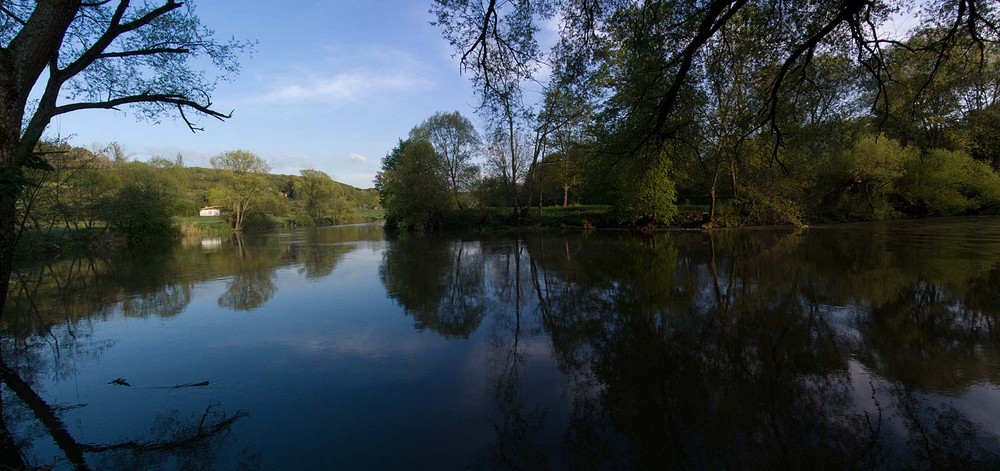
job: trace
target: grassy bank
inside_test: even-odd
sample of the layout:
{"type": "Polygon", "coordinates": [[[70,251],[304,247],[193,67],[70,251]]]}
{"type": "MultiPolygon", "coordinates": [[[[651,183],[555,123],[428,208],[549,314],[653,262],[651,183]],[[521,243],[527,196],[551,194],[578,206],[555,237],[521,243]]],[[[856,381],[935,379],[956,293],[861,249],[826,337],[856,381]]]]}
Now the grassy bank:
{"type": "MultiPolygon", "coordinates": [[[[512,208],[487,207],[448,212],[442,222],[442,228],[446,230],[496,230],[546,228],[553,229],[617,229],[623,227],[616,219],[610,206],[600,205],[575,205],[564,207],[556,206],[528,208],[525,217],[516,217],[512,208]]],[[[696,212],[699,220],[703,208],[691,206],[690,211],[696,212]]]]}
{"type": "Polygon", "coordinates": [[[177,229],[181,237],[211,236],[224,235],[228,235],[234,232],[224,217],[218,216],[193,216],[191,217],[177,217],[173,218],[174,225],[177,229]]]}
{"type": "MultiPolygon", "coordinates": [[[[348,220],[336,221],[329,219],[321,219],[317,221],[292,214],[282,216],[264,215],[253,219],[247,227],[248,232],[262,231],[293,228],[298,227],[312,227],[373,222],[384,220],[384,210],[367,210],[359,211],[348,220]]],[[[192,217],[173,217],[174,225],[182,237],[230,235],[234,232],[224,216],[194,216],[192,217]]]]}

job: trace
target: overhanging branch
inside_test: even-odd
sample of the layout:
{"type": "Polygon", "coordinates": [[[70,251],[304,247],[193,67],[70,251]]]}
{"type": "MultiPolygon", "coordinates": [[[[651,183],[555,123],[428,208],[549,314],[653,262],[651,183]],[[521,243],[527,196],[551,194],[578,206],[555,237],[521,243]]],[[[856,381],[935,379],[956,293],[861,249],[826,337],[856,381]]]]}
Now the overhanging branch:
{"type": "MultiPolygon", "coordinates": [[[[160,103],[177,105],[181,110],[188,108],[221,121],[232,117],[232,112],[224,113],[211,109],[211,103],[203,104],[194,101],[183,95],[173,94],[145,93],[97,102],[79,102],[56,107],[53,111],[52,116],[58,115],[85,109],[115,109],[123,105],[147,103],[160,103]]],[[[192,130],[197,130],[187,118],[182,116],[192,130]]]]}
{"type": "Polygon", "coordinates": [[[99,54],[96,59],[119,58],[128,57],[162,54],[182,54],[191,52],[186,48],[163,48],[152,48],[137,50],[109,52],[99,54]]]}
{"type": "Polygon", "coordinates": [[[5,7],[0,2],[0,12],[4,13],[22,26],[24,26],[27,24],[26,21],[19,17],[13,12],[5,7]]]}
{"type": "Polygon", "coordinates": [[[150,23],[156,19],[182,6],[183,3],[167,0],[165,4],[148,12],[143,16],[125,24],[120,23],[130,4],[129,0],[121,0],[112,17],[108,28],[94,44],[76,60],[63,69],[54,74],[51,80],[54,80],[61,84],[78,74],[103,56],[105,51],[112,43],[116,39],[123,34],[140,28],[150,23]]]}

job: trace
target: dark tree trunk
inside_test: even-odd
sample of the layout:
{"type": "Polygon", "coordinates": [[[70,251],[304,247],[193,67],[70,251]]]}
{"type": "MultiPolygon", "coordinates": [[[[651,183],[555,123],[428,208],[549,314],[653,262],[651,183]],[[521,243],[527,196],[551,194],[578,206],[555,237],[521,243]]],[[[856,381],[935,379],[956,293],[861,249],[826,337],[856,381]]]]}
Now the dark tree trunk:
{"type": "Polygon", "coordinates": [[[0,62],[0,320],[2,317],[9,289],[9,283],[13,265],[14,249],[16,241],[15,219],[17,194],[16,189],[18,183],[15,179],[21,174],[18,156],[21,111],[17,109],[18,99],[10,99],[15,89],[10,57],[4,50],[0,62]]]}
{"type": "MultiPolygon", "coordinates": [[[[9,290],[11,273],[12,274],[15,243],[15,201],[13,197],[8,197],[5,195],[0,202],[0,243],[0,319],[1,321],[9,290]]],[[[0,167],[1,171],[6,169],[0,167]]]]}
{"type": "Polygon", "coordinates": [[[81,0],[38,0],[34,11],[24,23],[21,29],[0,52],[0,316],[2,316],[8,293],[16,240],[15,209],[22,169],[50,120],[58,90],[51,79],[38,104],[38,108],[22,134],[22,121],[30,93],[45,68],[55,60],[55,54],[69,25],[80,7],[81,0]]]}
{"type": "Polygon", "coordinates": [[[25,469],[26,465],[23,459],[21,452],[9,430],[3,417],[3,398],[0,396],[0,468],[16,470],[25,469]]]}

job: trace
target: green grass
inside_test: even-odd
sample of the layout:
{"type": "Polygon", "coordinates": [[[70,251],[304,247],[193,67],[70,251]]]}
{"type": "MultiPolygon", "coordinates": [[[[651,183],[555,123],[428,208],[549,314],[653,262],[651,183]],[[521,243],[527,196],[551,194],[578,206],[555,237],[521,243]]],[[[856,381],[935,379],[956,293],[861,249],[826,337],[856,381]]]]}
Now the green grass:
{"type": "MultiPolygon", "coordinates": [[[[575,205],[564,207],[558,206],[532,207],[527,209],[527,217],[523,219],[516,218],[512,209],[508,207],[494,207],[470,209],[462,211],[452,211],[445,216],[442,227],[447,230],[495,230],[545,228],[576,229],[616,229],[632,227],[622,225],[615,217],[611,206],[603,205],[575,205]]],[[[703,205],[680,205],[678,209],[678,215],[676,219],[665,225],[647,228],[678,227],[698,227],[702,223],[703,213],[708,212],[708,207],[703,205]]]]}
{"type": "Polygon", "coordinates": [[[368,210],[361,210],[357,213],[367,222],[371,222],[383,220],[385,219],[385,211],[382,209],[372,209],[368,210]]]}
{"type": "Polygon", "coordinates": [[[578,227],[582,228],[607,227],[611,223],[610,206],[596,205],[576,205],[578,206],[557,207],[530,208],[527,224],[544,227],[578,227]]]}
{"type": "Polygon", "coordinates": [[[173,220],[174,225],[178,230],[182,236],[195,236],[222,235],[231,234],[233,231],[224,217],[218,216],[189,216],[185,217],[174,217],[173,220]]]}
{"type": "Polygon", "coordinates": [[[493,230],[543,228],[590,228],[609,227],[613,226],[609,212],[610,206],[589,205],[587,206],[570,206],[565,208],[556,206],[543,207],[540,213],[538,207],[529,208],[526,218],[522,219],[516,218],[512,208],[506,207],[495,207],[468,209],[461,211],[453,211],[446,214],[442,225],[445,230],[493,230]]]}

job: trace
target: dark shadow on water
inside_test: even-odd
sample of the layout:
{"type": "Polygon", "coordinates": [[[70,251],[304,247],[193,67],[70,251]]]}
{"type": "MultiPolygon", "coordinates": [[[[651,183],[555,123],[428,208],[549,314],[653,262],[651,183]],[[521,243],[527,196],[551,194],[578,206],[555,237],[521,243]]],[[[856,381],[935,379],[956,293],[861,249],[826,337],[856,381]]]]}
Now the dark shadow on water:
{"type": "Polygon", "coordinates": [[[535,234],[498,240],[400,239],[389,244],[380,274],[389,294],[414,318],[417,329],[429,328],[446,337],[469,337],[481,322],[481,305],[502,337],[494,337],[496,419],[491,423],[498,435],[486,469],[531,469],[569,466],[579,469],[637,468],[760,469],[952,468],[987,469],[1000,466],[1000,443],[995,429],[987,430],[951,405],[976,384],[997,384],[1000,338],[995,327],[1000,311],[1000,239],[994,226],[983,230],[962,226],[913,230],[905,226],[868,225],[817,231],[739,231],[692,234],[559,236],[535,234]],[[567,380],[571,414],[561,443],[541,449],[543,441],[533,439],[547,412],[533,408],[519,385],[523,356],[518,343],[534,321],[539,321],[567,380]],[[472,293],[476,308],[455,307],[456,293],[472,293]]]}

